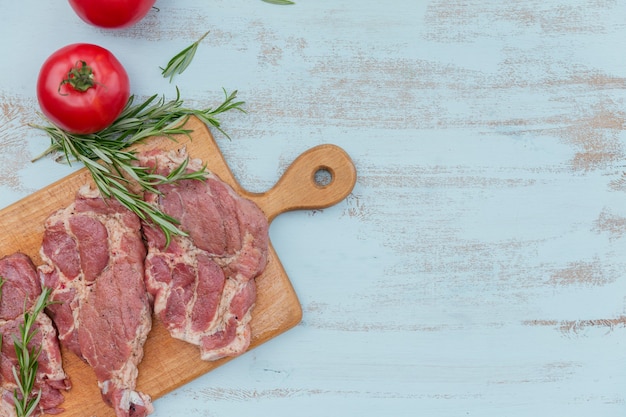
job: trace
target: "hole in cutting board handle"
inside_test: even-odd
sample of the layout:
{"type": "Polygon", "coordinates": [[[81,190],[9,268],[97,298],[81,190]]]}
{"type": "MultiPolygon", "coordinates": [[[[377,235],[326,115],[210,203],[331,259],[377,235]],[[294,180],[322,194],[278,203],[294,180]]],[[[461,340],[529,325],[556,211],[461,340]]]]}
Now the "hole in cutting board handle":
{"type": "Polygon", "coordinates": [[[314,182],[317,187],[324,188],[332,184],[334,180],[334,174],[331,168],[325,166],[321,166],[315,171],[314,176],[314,182]]]}
{"type": "Polygon", "coordinates": [[[279,214],[287,211],[305,209],[322,209],[335,204],[344,199],[352,190],[356,182],[356,169],[351,159],[345,151],[336,145],[328,144],[322,144],[308,150],[301,154],[287,168],[276,184],[271,189],[264,193],[251,196],[264,212],[270,222],[279,214]]]}

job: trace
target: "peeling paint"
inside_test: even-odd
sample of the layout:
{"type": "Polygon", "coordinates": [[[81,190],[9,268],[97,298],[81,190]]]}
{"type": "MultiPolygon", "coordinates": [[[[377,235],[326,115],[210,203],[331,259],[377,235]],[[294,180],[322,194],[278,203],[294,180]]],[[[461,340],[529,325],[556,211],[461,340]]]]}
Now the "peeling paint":
{"type": "Polygon", "coordinates": [[[626,328],[626,316],[618,316],[620,317],[609,319],[595,319],[573,320],[563,320],[559,321],[555,320],[532,320],[524,321],[523,324],[527,326],[554,327],[564,334],[580,334],[589,329],[600,329],[605,330],[607,334],[621,328],[626,328]]]}
{"type": "Polygon", "coordinates": [[[597,259],[591,262],[581,261],[570,264],[567,268],[554,272],[550,278],[550,283],[556,285],[581,285],[579,284],[595,286],[605,285],[613,281],[616,277],[610,277],[605,274],[601,263],[597,259]]]}

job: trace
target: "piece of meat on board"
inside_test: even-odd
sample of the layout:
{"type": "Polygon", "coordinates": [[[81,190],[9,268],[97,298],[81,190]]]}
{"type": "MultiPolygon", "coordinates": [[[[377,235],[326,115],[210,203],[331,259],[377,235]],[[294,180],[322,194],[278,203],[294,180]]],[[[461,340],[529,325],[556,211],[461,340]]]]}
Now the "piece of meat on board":
{"type": "MultiPolygon", "coordinates": [[[[15,416],[14,391],[17,387],[13,373],[13,368],[18,366],[17,359],[13,343],[13,337],[20,337],[19,327],[24,321],[24,308],[30,311],[42,291],[35,267],[29,257],[21,253],[15,253],[0,259],[0,276],[4,281],[0,303],[0,332],[2,336],[2,352],[0,360],[0,416],[6,417],[15,416]]],[[[41,389],[41,397],[36,411],[32,416],[38,416],[44,413],[49,414],[56,414],[63,411],[61,407],[63,400],[62,392],[70,389],[70,382],[62,367],[62,359],[56,331],[49,317],[44,313],[40,313],[36,318],[33,328],[35,334],[28,348],[42,346],[39,356],[34,395],[41,389]]]]}
{"type": "MultiPolygon", "coordinates": [[[[251,339],[250,320],[256,297],[256,284],[254,279],[265,269],[268,253],[268,222],[263,212],[253,202],[238,195],[234,190],[215,175],[208,173],[205,180],[185,180],[157,187],[160,194],[145,193],[145,200],[181,222],[179,227],[190,236],[173,236],[168,246],[161,230],[144,223],[144,232],[148,245],[148,254],[146,260],[146,286],[153,299],[155,313],[174,337],[199,346],[201,359],[209,361],[228,356],[236,356],[248,349],[251,339]]],[[[149,167],[159,174],[167,175],[187,158],[187,152],[183,149],[169,152],[154,150],[138,155],[140,165],[149,167]]],[[[201,160],[191,159],[187,171],[199,171],[202,167],[201,160]]]]}
{"type": "Polygon", "coordinates": [[[118,417],[141,417],[153,412],[150,396],[135,390],[138,373],[137,366],[143,358],[143,347],[151,327],[151,312],[144,281],[144,259],[147,252],[142,240],[139,217],[114,200],[104,200],[97,191],[83,185],[72,204],[55,212],[46,220],[43,242],[40,252],[44,265],[39,267],[42,282],[53,289],[51,300],[58,302],[48,308],[58,329],[61,343],[84,360],[94,369],[103,400],[114,409],[118,417]]]}

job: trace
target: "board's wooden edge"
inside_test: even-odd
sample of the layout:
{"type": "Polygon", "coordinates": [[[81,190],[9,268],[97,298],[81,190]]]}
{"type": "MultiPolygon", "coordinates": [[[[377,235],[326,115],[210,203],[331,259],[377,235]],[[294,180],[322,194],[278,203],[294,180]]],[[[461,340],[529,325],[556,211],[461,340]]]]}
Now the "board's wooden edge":
{"type": "Polygon", "coordinates": [[[3,227],[3,232],[0,236],[0,257],[10,255],[1,249],[7,247],[29,254],[37,266],[41,261],[38,253],[33,253],[29,249],[36,238],[40,242],[40,237],[44,231],[44,224],[40,222],[33,222],[31,218],[35,212],[44,211],[51,213],[55,210],[59,200],[65,198],[64,202],[69,205],[74,197],[74,193],[63,193],[64,184],[69,181],[90,182],[88,171],[83,168],[72,173],[23,198],[0,210],[3,218],[10,216],[15,219],[14,223],[22,225],[20,229],[3,227]]]}

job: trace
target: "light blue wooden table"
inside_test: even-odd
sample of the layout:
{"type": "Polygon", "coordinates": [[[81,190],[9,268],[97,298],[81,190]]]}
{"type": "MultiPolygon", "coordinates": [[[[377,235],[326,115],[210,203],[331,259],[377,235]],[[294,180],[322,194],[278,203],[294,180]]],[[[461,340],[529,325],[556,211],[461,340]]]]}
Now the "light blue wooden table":
{"type": "Polygon", "coordinates": [[[210,29],[191,67],[176,81],[187,104],[210,107],[222,99],[222,88],[239,91],[249,114],[225,114],[222,124],[233,140],[215,135],[238,181],[250,191],[267,191],[297,154],[326,141],[341,146],[353,157],[359,177],[352,194],[337,206],[319,211],[286,213],[272,222],[271,239],[303,305],[304,315],[301,325],[155,402],[155,416],[347,416],[614,417],[626,416],[626,4],[622,1],[554,0],[545,1],[455,0],[359,1],[297,0],[294,6],[276,6],[257,0],[157,0],[156,7],[140,24],[123,31],[106,31],[85,25],[62,0],[3,1],[0,35],[0,207],[7,206],[75,170],[47,159],[34,164],[29,161],[49,144],[46,137],[25,125],[38,119],[34,85],[40,65],[53,50],[73,42],[93,42],[112,50],[128,69],[135,95],[175,94],[175,85],[160,77],[159,69],[170,57],[210,29]]]}

